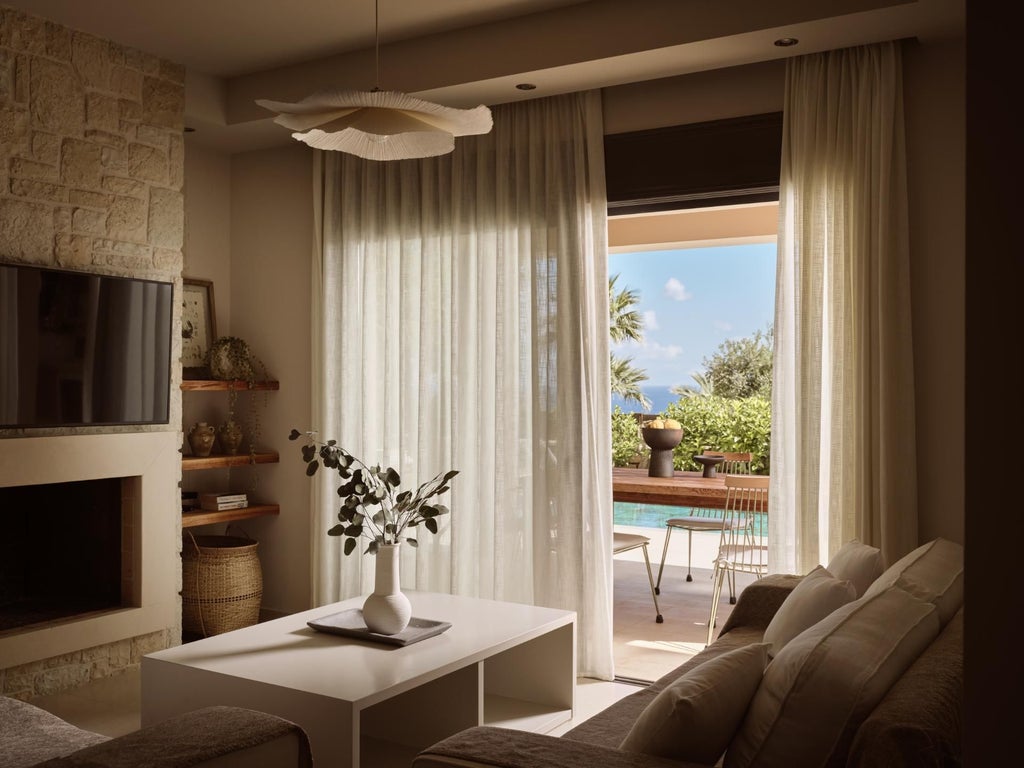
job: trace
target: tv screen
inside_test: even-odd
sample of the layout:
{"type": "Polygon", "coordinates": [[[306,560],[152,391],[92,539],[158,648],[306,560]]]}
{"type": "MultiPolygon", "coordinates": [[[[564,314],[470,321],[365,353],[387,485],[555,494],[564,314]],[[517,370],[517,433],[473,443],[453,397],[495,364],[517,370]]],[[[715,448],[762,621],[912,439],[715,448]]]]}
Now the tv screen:
{"type": "Polygon", "coordinates": [[[114,425],[164,424],[169,422],[170,363],[173,283],[93,274],[23,265],[0,264],[0,428],[64,427],[114,425]]]}

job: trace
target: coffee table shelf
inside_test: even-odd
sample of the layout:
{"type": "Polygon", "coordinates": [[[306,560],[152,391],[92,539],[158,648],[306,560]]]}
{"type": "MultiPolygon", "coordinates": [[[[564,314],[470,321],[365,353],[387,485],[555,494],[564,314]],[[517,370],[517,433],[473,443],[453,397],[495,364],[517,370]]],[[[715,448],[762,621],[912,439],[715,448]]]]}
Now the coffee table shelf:
{"type": "Polygon", "coordinates": [[[414,616],[450,622],[450,630],[403,648],[318,632],[306,626],[308,621],[362,606],[363,598],[354,598],[153,653],[142,659],[142,726],[154,723],[173,715],[213,704],[241,706],[275,714],[300,724],[309,736],[315,764],[342,767],[408,765],[415,754],[441,739],[474,725],[494,725],[546,733],[573,718],[575,703],[575,616],[574,612],[443,594],[409,591],[414,616]]]}

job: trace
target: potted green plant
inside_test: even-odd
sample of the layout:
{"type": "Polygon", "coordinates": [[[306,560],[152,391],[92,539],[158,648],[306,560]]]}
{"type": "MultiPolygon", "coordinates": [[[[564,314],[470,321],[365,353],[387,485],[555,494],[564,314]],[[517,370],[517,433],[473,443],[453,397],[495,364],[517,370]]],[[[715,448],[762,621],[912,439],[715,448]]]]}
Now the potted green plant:
{"type": "MultiPolygon", "coordinates": [[[[236,336],[223,336],[216,339],[206,353],[206,364],[212,378],[217,380],[235,382],[244,382],[247,389],[251,390],[257,381],[269,379],[266,366],[252,351],[247,342],[236,336]]],[[[228,391],[228,418],[218,431],[226,453],[234,453],[239,443],[234,440],[237,432],[237,440],[241,441],[241,431],[235,420],[235,408],[239,391],[232,385],[228,391]]],[[[261,424],[254,398],[249,396],[248,442],[250,461],[254,462],[256,447],[261,431],[261,424]]],[[[264,391],[264,408],[267,403],[267,393],[264,391]]]]}
{"type": "Polygon", "coordinates": [[[411,605],[400,589],[399,568],[400,545],[405,542],[414,547],[418,546],[417,538],[407,535],[408,530],[421,527],[435,535],[439,529],[437,518],[450,513],[448,507],[434,500],[450,489],[449,481],[458,474],[457,470],[442,471],[413,490],[400,490],[401,477],[393,467],[370,466],[338,445],[335,440],[317,441],[315,431],[300,432],[294,428],[288,438],[293,441],[305,435],[308,442],[301,447],[302,460],[306,463],[306,474],[312,478],[321,466],[336,472],[341,480],[336,490],[341,502],[337,523],[327,531],[328,535],[344,537],[343,552],[348,555],[355,551],[361,538],[369,541],[364,553],[377,556],[374,591],[363,604],[363,617],[369,629],[382,634],[394,634],[403,630],[411,617],[411,605]]]}

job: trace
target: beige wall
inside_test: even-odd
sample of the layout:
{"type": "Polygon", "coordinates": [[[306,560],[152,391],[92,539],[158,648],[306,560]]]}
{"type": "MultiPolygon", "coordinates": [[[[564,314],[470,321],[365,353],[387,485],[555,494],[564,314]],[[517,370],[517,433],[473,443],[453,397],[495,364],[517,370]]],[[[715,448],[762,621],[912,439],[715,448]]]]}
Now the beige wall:
{"type": "Polygon", "coordinates": [[[907,44],[904,70],[910,228],[912,312],[915,355],[919,532],[921,542],[940,536],[962,543],[964,539],[965,471],[965,104],[964,49],[962,40],[927,45],[907,44]]]}
{"type": "MultiPolygon", "coordinates": [[[[265,434],[282,452],[282,464],[262,471],[264,488],[283,505],[281,517],[246,524],[260,540],[266,578],[264,606],[278,610],[304,609],[310,598],[308,486],[286,432],[310,425],[309,329],[311,214],[311,154],[304,146],[294,146],[233,156],[231,171],[231,291],[233,331],[249,340],[281,382],[281,391],[271,397],[265,434]]],[[[909,154],[918,425],[921,540],[939,535],[963,541],[963,218],[963,113],[961,51],[955,43],[932,47],[915,46],[907,58],[907,121],[909,154]]],[[[606,129],[610,133],[781,110],[784,69],[778,61],[608,89],[605,100],[606,129]]]]}
{"type": "MultiPolygon", "coordinates": [[[[211,490],[219,486],[247,492],[255,499],[280,504],[279,516],[197,527],[196,534],[244,533],[256,539],[264,577],[263,609],[270,614],[300,611],[311,606],[309,499],[309,484],[295,444],[286,439],[290,429],[310,429],[310,277],[312,246],[312,154],[304,145],[290,144],[270,150],[229,155],[188,140],[186,156],[186,225],[185,276],[213,280],[218,334],[244,338],[281,388],[274,393],[240,393],[237,414],[244,428],[249,427],[253,405],[259,421],[258,447],[280,452],[282,462],[258,467],[191,473],[184,481],[189,490],[211,490]]],[[[217,424],[225,418],[226,402],[221,396],[195,393],[183,401],[186,425],[202,419],[217,424]]]]}
{"type": "Polygon", "coordinates": [[[313,223],[312,218],[312,151],[296,143],[277,149],[232,156],[231,212],[231,289],[233,333],[247,340],[280,384],[280,390],[268,396],[262,427],[263,441],[281,453],[280,464],[245,470],[259,473],[259,492],[281,505],[280,517],[246,521],[245,529],[260,541],[260,554],[264,569],[264,607],[270,610],[292,612],[311,606],[309,494],[310,487],[296,443],[286,440],[291,429],[312,429],[310,403],[311,378],[310,297],[313,223]]]}
{"type": "Polygon", "coordinates": [[[185,243],[182,273],[184,277],[213,281],[216,331],[219,336],[231,335],[231,272],[230,268],[231,164],[230,156],[207,148],[191,140],[191,134],[185,134],[185,243]]]}

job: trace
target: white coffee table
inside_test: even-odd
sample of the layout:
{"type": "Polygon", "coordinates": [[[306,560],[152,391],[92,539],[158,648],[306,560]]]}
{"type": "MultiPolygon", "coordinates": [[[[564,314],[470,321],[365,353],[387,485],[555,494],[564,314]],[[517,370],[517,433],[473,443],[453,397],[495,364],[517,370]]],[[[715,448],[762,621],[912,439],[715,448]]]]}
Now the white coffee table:
{"type": "Polygon", "coordinates": [[[572,718],[575,705],[575,613],[567,611],[449,595],[409,591],[414,617],[451,622],[452,627],[441,634],[401,648],[317,632],[307,626],[307,621],[361,606],[363,598],[348,600],[146,655],[141,662],[141,718],[143,727],[186,711],[217,704],[240,706],[275,714],[301,725],[309,736],[316,765],[341,767],[407,765],[419,750],[466,727],[487,724],[545,733],[572,718]]]}

